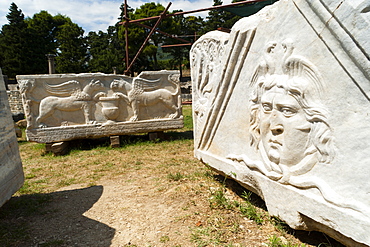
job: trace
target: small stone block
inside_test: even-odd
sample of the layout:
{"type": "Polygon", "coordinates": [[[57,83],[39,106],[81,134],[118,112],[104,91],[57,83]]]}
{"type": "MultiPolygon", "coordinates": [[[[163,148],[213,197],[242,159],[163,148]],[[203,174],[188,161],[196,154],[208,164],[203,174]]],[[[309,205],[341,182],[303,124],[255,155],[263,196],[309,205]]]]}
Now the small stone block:
{"type": "Polygon", "coordinates": [[[120,136],[110,136],[110,141],[112,149],[113,148],[119,148],[120,146],[120,136]]]}
{"type": "Polygon", "coordinates": [[[56,143],[53,143],[51,146],[51,150],[55,156],[64,155],[68,152],[69,142],[60,142],[56,143]]]}
{"type": "Polygon", "coordinates": [[[20,128],[19,128],[15,125],[14,127],[17,138],[21,138],[22,136],[22,132],[20,128]]]}

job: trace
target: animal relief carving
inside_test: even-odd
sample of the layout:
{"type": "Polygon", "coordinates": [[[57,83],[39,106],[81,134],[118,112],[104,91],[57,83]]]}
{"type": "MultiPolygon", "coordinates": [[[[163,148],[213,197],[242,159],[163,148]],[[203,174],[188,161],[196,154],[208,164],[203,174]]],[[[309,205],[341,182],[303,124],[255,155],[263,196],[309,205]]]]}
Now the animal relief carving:
{"type": "Polygon", "coordinates": [[[144,107],[155,105],[161,103],[167,108],[173,112],[168,117],[174,119],[180,117],[181,113],[181,103],[180,88],[179,84],[174,83],[169,76],[167,79],[171,83],[176,87],[176,91],[172,92],[164,88],[160,88],[162,81],[159,79],[152,80],[143,78],[141,73],[138,77],[134,78],[133,82],[133,86],[128,95],[128,100],[130,103],[134,114],[129,121],[135,121],[139,120],[139,114],[140,110],[144,107]]]}
{"type": "Polygon", "coordinates": [[[57,142],[83,138],[97,138],[107,136],[150,132],[181,128],[183,124],[181,113],[180,86],[172,80],[177,78],[178,71],[150,71],[141,73],[138,77],[134,78],[123,75],[114,75],[98,73],[74,74],[32,75],[21,75],[16,77],[20,84],[28,125],[26,133],[29,140],[46,143],[51,142],[57,142]]]}
{"type": "Polygon", "coordinates": [[[30,129],[34,127],[33,124],[34,121],[31,112],[31,108],[34,103],[39,101],[32,96],[32,91],[34,90],[35,86],[35,82],[34,78],[29,80],[19,80],[18,82],[19,86],[25,113],[25,114],[27,121],[27,129],[30,129]]]}
{"type": "Polygon", "coordinates": [[[92,116],[92,111],[91,113],[92,106],[101,94],[96,97],[94,97],[95,92],[104,90],[104,85],[98,80],[93,79],[81,90],[80,82],[73,80],[55,86],[44,84],[46,89],[50,94],[59,95],[61,96],[49,96],[45,98],[40,101],[39,111],[39,115],[36,120],[37,126],[41,128],[48,127],[43,121],[47,118],[52,116],[56,110],[65,111],[75,111],[82,110],[84,115],[86,125],[87,124],[94,124],[95,122],[92,116]],[[65,95],[70,93],[70,96],[66,97],[60,97],[65,95]]]}

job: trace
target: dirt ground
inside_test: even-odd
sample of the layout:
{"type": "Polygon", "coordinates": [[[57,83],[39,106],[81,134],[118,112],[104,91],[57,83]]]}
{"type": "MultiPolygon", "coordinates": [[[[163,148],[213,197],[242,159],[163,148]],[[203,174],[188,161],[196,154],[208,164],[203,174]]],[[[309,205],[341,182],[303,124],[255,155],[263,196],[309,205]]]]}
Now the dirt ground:
{"type": "MultiPolygon", "coordinates": [[[[253,221],[240,215],[239,211],[233,210],[211,208],[209,200],[213,190],[219,189],[220,184],[210,181],[193,181],[185,179],[173,182],[162,187],[156,180],[141,172],[134,172],[118,180],[110,180],[100,181],[98,185],[87,187],[83,185],[74,185],[63,188],[56,192],[51,193],[51,200],[47,205],[46,211],[40,215],[36,215],[29,218],[32,239],[27,244],[23,243],[19,246],[91,246],[97,247],[146,246],[244,246],[252,247],[261,246],[280,246],[271,244],[269,240],[273,235],[277,236],[284,242],[292,243],[292,245],[279,245],[282,246],[300,246],[304,241],[306,246],[319,246],[324,236],[319,233],[312,233],[311,237],[304,231],[300,240],[298,234],[294,236],[281,232],[268,222],[258,225],[253,221]]],[[[230,188],[226,188],[225,196],[231,200],[241,200],[236,192],[230,188]]]]}
{"type": "Polygon", "coordinates": [[[116,149],[105,147],[93,147],[87,150],[77,149],[63,157],[43,156],[43,145],[20,141],[20,149],[26,180],[22,190],[0,209],[0,246],[25,247],[73,246],[80,247],[89,246],[93,247],[156,246],[182,247],[193,246],[241,246],[252,247],[263,246],[280,247],[319,246],[341,246],[321,233],[293,231],[271,220],[262,201],[256,196],[252,196],[253,204],[263,221],[258,223],[241,213],[240,205],[247,205],[245,200],[241,195],[244,189],[234,181],[225,179],[193,157],[193,141],[182,133],[180,139],[175,132],[172,140],[154,143],[143,140],[138,141],[126,140],[128,144],[116,149]]]}
{"type": "MultiPolygon", "coordinates": [[[[30,218],[33,239],[29,246],[41,246],[53,244],[57,246],[94,246],[98,247],[139,246],[225,246],[233,242],[228,236],[212,237],[209,232],[199,233],[199,238],[206,238],[197,241],[195,234],[205,228],[214,227],[214,232],[219,227],[217,221],[224,221],[229,224],[225,218],[225,212],[214,213],[210,208],[208,199],[209,193],[205,191],[206,195],[199,195],[202,189],[195,191],[191,181],[175,182],[173,188],[159,189],[152,179],[141,174],[130,174],[128,178],[112,181],[103,181],[98,185],[86,188],[76,185],[64,188],[52,194],[52,201],[48,204],[47,214],[30,218]]],[[[235,235],[235,244],[229,246],[267,246],[268,236],[279,233],[271,226],[258,226],[251,220],[239,217],[236,231],[243,231],[243,236],[235,235]]],[[[236,212],[229,212],[227,217],[233,217],[236,212]]],[[[230,226],[223,226],[227,231],[230,226]]],[[[230,198],[235,196],[229,193],[230,198]]]]}

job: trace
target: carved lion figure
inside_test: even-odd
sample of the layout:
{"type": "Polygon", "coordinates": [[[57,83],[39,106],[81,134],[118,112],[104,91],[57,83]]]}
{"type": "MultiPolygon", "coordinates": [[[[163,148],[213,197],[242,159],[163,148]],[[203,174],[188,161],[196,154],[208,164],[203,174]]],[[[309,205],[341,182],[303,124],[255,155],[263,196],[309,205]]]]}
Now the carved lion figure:
{"type": "Polygon", "coordinates": [[[149,80],[139,77],[134,78],[133,85],[133,89],[129,92],[128,97],[130,103],[134,113],[134,117],[131,117],[130,121],[137,121],[139,113],[140,107],[154,105],[159,103],[163,103],[163,105],[174,112],[168,116],[173,119],[174,119],[180,116],[180,111],[181,107],[177,104],[181,104],[180,94],[180,86],[172,81],[170,77],[167,80],[176,86],[176,91],[172,93],[172,92],[166,89],[161,88],[150,91],[148,89],[148,85],[159,82],[161,79],[155,80],[149,80]]]}
{"type": "MultiPolygon", "coordinates": [[[[67,97],[49,96],[41,100],[39,108],[39,115],[36,120],[36,125],[42,128],[47,126],[43,121],[54,113],[55,110],[66,111],[72,111],[83,110],[86,124],[90,124],[94,122],[91,118],[91,105],[92,101],[97,100],[93,96],[94,92],[104,90],[104,85],[98,80],[91,80],[91,82],[82,89],[76,89],[72,91],[71,95],[67,97]]],[[[71,81],[55,86],[45,85],[48,91],[52,90],[61,91],[63,87],[68,87],[72,84],[79,85],[79,83],[75,81],[71,81]]]]}
{"type": "Polygon", "coordinates": [[[154,105],[162,102],[164,106],[173,111],[173,112],[169,117],[174,119],[181,115],[180,109],[182,108],[177,104],[181,104],[180,94],[180,86],[171,80],[171,74],[167,80],[176,86],[176,91],[172,92],[168,90],[163,88],[159,88],[161,83],[160,79],[152,80],[145,79],[140,77],[140,75],[134,79],[132,87],[129,83],[122,79],[118,80],[114,80],[111,85],[111,88],[115,93],[118,97],[122,98],[131,105],[134,114],[129,121],[137,121],[139,118],[139,112],[141,107],[149,106],[154,105]],[[129,91],[127,96],[127,91],[129,91]]]}

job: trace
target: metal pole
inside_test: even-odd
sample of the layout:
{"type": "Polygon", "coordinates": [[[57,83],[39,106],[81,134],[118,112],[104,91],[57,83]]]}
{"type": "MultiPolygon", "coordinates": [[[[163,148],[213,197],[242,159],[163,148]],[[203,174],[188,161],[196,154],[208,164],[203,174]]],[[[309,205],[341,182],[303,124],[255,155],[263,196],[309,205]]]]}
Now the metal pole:
{"type": "MultiPolygon", "coordinates": [[[[186,43],[190,43],[190,41],[180,38],[177,37],[173,35],[167,33],[160,30],[155,30],[155,31],[164,35],[178,40],[186,43]]],[[[135,23],[135,24],[151,30],[152,28],[152,27],[139,23],[135,23]]]]}
{"type": "Polygon", "coordinates": [[[145,40],[133,59],[130,64],[127,68],[125,72],[128,72],[131,68],[133,64],[141,53],[147,43],[157,27],[160,23],[161,21],[166,15],[167,10],[168,10],[172,3],[170,1],[168,5],[166,8],[161,14],[155,25],[154,25],[152,29],[145,40]]]}
{"type": "MultiPolygon", "coordinates": [[[[266,0],[245,0],[247,1],[243,1],[229,4],[223,5],[219,5],[206,8],[188,11],[180,12],[178,12],[171,14],[166,15],[166,17],[170,17],[180,15],[188,14],[192,13],[205,11],[222,8],[227,7],[237,6],[239,5],[251,3],[261,2],[268,1],[266,0]]],[[[128,22],[133,23],[140,22],[148,20],[160,18],[160,16],[155,16],[153,17],[149,17],[141,19],[135,20],[131,20],[128,22]]],[[[125,24],[122,22],[118,23],[121,24],[125,24]]]]}
{"type": "Polygon", "coordinates": [[[126,68],[125,73],[127,76],[129,73],[129,67],[128,69],[129,63],[129,46],[128,41],[129,43],[128,36],[128,27],[129,23],[126,18],[127,18],[127,0],[125,0],[124,11],[124,17],[126,20],[124,24],[125,26],[125,52],[126,50],[125,59],[125,64],[126,68]]]}
{"type": "Polygon", "coordinates": [[[193,44],[191,43],[183,43],[185,44],[179,44],[167,45],[163,45],[160,47],[164,48],[175,47],[187,46],[191,46],[193,44]]]}

